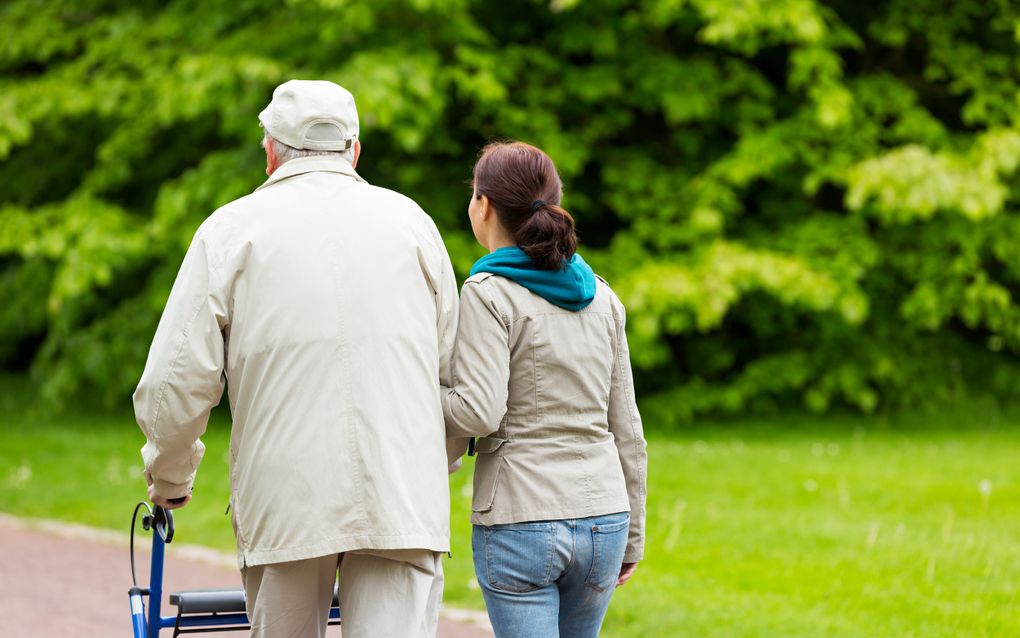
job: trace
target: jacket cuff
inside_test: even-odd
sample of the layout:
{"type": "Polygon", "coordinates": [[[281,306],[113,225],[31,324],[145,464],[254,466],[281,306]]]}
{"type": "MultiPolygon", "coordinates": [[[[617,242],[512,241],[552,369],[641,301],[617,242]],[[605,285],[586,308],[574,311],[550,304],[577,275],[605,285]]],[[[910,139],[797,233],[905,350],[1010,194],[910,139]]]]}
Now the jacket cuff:
{"type": "Polygon", "coordinates": [[[447,437],[446,442],[446,451],[450,473],[452,473],[461,467],[461,462],[463,455],[467,452],[469,439],[465,437],[447,437]]]}
{"type": "Polygon", "coordinates": [[[167,482],[153,477],[150,472],[146,471],[145,476],[148,484],[154,487],[155,493],[164,498],[169,499],[180,498],[188,495],[192,490],[193,480],[190,480],[183,484],[167,482]]]}
{"type": "Polygon", "coordinates": [[[623,563],[635,563],[640,562],[643,558],[643,547],[632,548],[628,547],[624,554],[623,563]]]}

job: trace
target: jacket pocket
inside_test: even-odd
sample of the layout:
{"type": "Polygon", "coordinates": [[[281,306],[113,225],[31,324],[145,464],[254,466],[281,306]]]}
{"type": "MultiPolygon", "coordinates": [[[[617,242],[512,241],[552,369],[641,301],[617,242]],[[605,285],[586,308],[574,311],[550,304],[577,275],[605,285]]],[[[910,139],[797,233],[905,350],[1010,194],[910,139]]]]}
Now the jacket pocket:
{"type": "Polygon", "coordinates": [[[474,485],[472,503],[472,511],[477,512],[485,512],[490,510],[493,506],[497,484],[502,464],[503,446],[506,440],[490,437],[485,437],[477,440],[475,451],[477,455],[477,459],[474,472],[474,485]]]}
{"type": "Polygon", "coordinates": [[[236,542],[240,545],[243,545],[243,538],[239,532],[239,528],[236,509],[233,505],[233,498],[228,503],[226,514],[229,514],[231,526],[234,533],[236,542]]]}

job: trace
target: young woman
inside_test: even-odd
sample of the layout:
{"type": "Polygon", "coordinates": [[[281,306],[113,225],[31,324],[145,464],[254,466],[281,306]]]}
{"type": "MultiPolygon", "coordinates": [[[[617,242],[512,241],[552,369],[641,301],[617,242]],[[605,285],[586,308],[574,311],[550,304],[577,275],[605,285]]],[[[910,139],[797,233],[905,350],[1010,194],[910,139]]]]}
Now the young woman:
{"type": "Polygon", "coordinates": [[[474,566],[497,637],[597,637],[614,588],[627,582],[642,557],[645,513],[646,457],[642,426],[635,400],[621,301],[577,253],[573,218],[561,206],[561,182],[552,161],[543,151],[522,142],[487,145],[474,169],[474,190],[468,211],[475,237],[491,253],[477,261],[462,289],[460,323],[453,365],[453,387],[443,389],[444,413],[449,437],[477,437],[472,513],[474,566]]]}

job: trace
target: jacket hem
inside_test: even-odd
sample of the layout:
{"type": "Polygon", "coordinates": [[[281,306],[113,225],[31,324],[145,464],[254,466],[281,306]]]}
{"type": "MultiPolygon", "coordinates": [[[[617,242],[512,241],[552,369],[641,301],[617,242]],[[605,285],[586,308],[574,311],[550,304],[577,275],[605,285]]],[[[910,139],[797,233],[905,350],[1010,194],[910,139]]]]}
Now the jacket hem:
{"type": "Polygon", "coordinates": [[[520,523],[533,521],[575,519],[606,515],[623,512],[631,512],[629,500],[625,497],[621,500],[612,500],[587,504],[583,506],[570,508],[522,510],[479,512],[473,512],[470,520],[472,524],[486,526],[500,524],[520,523]]]}
{"type": "Polygon", "coordinates": [[[301,546],[269,550],[247,550],[238,549],[238,563],[239,569],[253,566],[302,560],[362,549],[385,550],[422,549],[438,552],[450,552],[449,537],[422,535],[396,535],[390,536],[368,535],[353,535],[301,546]]]}

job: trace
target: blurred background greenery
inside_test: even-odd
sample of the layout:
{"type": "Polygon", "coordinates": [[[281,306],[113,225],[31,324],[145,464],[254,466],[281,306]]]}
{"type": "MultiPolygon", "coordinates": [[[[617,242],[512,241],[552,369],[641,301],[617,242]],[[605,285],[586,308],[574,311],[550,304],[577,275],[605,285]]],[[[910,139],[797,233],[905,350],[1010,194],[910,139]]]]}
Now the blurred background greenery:
{"type": "Polygon", "coordinates": [[[50,402],[87,392],[120,403],[132,389],[183,252],[198,224],[217,207],[252,190],[265,178],[257,115],[278,83],[294,77],[332,79],[353,91],[361,114],[365,154],[359,168],[368,181],[404,192],[421,203],[441,227],[461,277],[480,253],[468,231],[466,181],[478,149],[491,138],[520,138],[547,149],[563,173],[567,206],[578,219],[586,256],[618,291],[628,308],[633,356],[650,425],[665,428],[700,413],[768,411],[793,403],[821,413],[839,403],[861,410],[955,397],[970,390],[1008,395],[1017,389],[1020,342],[1020,201],[1015,183],[1020,161],[1018,45],[1020,6],[1008,0],[893,0],[879,3],[803,0],[514,0],[62,1],[10,0],[0,10],[0,367],[32,370],[50,402]]]}
{"type": "MultiPolygon", "coordinates": [[[[1015,608],[1020,565],[1018,494],[1020,419],[1011,408],[1020,390],[1020,61],[1020,7],[1013,0],[184,0],[8,0],[0,5],[0,371],[0,509],[35,516],[67,516],[114,528],[141,485],[136,466],[141,440],[125,410],[179,263],[197,225],[217,207],[251,191],[266,178],[257,117],[276,85],[290,78],[329,78],[354,92],[362,119],[362,176],[417,199],[442,229],[460,278],[480,254],[466,222],[467,180],[479,147],[495,138],[519,138],[546,148],[560,168],[587,258],[624,299],[641,406],[651,441],[650,559],[632,587],[621,590],[606,627],[609,635],[943,636],[1020,634],[1015,608]],[[75,498],[90,480],[97,489],[75,498]]],[[[216,456],[229,419],[222,411],[209,432],[210,456],[199,475],[207,494],[188,507],[200,542],[230,546],[217,489],[227,476],[216,456]]],[[[455,604],[481,604],[470,584],[464,504],[455,499],[455,551],[449,595],[455,604]]]]}

